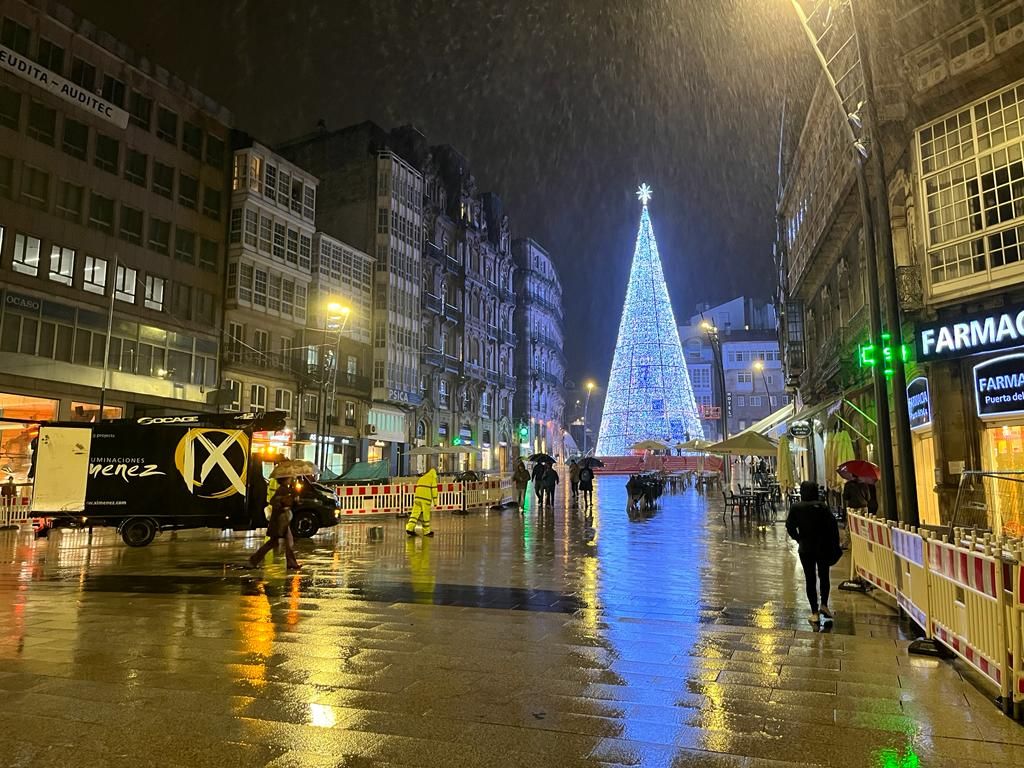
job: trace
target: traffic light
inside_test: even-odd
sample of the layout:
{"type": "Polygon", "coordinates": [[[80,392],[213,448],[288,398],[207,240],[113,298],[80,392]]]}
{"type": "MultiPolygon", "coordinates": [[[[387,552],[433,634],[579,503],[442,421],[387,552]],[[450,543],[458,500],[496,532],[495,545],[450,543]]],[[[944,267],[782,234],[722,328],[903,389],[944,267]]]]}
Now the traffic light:
{"type": "Polygon", "coordinates": [[[462,438],[459,436],[457,436],[452,439],[452,445],[454,446],[458,446],[462,444],[462,438]]]}
{"type": "Polygon", "coordinates": [[[518,430],[518,434],[521,440],[524,440],[528,438],[529,432],[528,427],[524,424],[520,424],[518,430]]]}

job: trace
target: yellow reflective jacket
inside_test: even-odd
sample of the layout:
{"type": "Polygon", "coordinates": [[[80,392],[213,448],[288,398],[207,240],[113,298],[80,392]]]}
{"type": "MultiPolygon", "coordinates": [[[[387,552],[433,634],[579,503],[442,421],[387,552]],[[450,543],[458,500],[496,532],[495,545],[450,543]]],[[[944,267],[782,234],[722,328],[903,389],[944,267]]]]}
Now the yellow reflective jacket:
{"type": "Polygon", "coordinates": [[[431,468],[418,479],[415,486],[414,499],[418,501],[428,501],[431,505],[436,501],[438,477],[435,469],[431,468]]]}

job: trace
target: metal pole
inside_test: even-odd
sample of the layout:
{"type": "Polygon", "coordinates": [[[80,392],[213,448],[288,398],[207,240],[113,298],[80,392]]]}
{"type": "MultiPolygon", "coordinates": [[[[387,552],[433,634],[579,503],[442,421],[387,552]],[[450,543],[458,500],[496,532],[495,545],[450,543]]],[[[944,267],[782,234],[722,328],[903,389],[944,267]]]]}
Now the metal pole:
{"type": "Polygon", "coordinates": [[[588,412],[591,389],[588,388],[587,396],[585,401],[583,419],[583,455],[587,456],[587,434],[588,412]]]}
{"type": "Polygon", "coordinates": [[[761,373],[766,395],[768,409],[768,413],[769,417],[773,412],[771,402],[771,397],[765,373],[763,367],[762,368],[761,373]]]}
{"type": "Polygon", "coordinates": [[[882,266],[882,287],[885,303],[885,318],[892,348],[892,371],[894,432],[899,469],[899,497],[898,520],[915,526],[919,524],[919,512],[908,403],[906,396],[907,386],[903,352],[903,342],[894,250],[892,242],[892,228],[880,126],[874,101],[873,75],[870,61],[866,55],[868,31],[856,12],[856,3],[851,2],[851,13],[854,23],[866,98],[864,104],[867,129],[872,137],[869,160],[872,165],[872,181],[878,215],[878,229],[882,266]]]}
{"type": "Polygon", "coordinates": [[[114,267],[110,282],[111,286],[111,291],[108,312],[108,320],[107,324],[101,387],[99,401],[99,408],[98,421],[101,422],[104,416],[106,392],[108,379],[110,351],[114,310],[114,305],[116,290],[116,280],[118,256],[115,252],[113,261],[114,267]]]}

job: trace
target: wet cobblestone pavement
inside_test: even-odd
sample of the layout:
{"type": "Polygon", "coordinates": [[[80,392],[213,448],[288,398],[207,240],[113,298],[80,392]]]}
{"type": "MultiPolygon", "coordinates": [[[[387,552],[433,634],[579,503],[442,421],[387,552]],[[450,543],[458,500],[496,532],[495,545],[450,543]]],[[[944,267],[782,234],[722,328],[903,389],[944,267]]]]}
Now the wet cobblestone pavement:
{"type": "MultiPolygon", "coordinates": [[[[1024,728],[1004,717],[958,664],[906,655],[909,638],[890,608],[870,597],[835,592],[836,622],[829,633],[810,631],[798,561],[782,527],[729,519],[694,491],[666,497],[654,516],[631,520],[625,513],[623,478],[600,478],[592,523],[558,497],[555,510],[436,516],[434,540],[405,538],[398,520],[384,520],[385,540],[369,543],[367,524],[350,524],[298,545],[302,574],[286,574],[280,557],[257,572],[239,566],[262,539],[203,532],[162,535],[149,549],[127,550],[110,531],[57,533],[48,541],[0,531],[0,764],[7,766],[93,766],[334,768],[344,766],[580,766],[619,765],[769,768],[790,765],[898,768],[1024,765],[1024,728]]],[[[845,560],[832,571],[834,584],[849,567],[845,560]]]]}

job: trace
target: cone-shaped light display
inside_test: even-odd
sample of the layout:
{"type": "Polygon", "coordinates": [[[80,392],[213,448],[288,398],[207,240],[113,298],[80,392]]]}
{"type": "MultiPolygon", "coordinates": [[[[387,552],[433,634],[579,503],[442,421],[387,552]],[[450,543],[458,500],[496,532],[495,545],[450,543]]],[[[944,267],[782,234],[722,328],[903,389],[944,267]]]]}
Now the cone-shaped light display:
{"type": "Polygon", "coordinates": [[[647,439],[662,440],[670,445],[704,436],[668,293],[647,204],[651,197],[651,189],[644,183],[636,193],[642,204],[641,218],[618,336],[609,378],[596,452],[600,456],[618,456],[631,454],[634,443],[647,439]]]}

